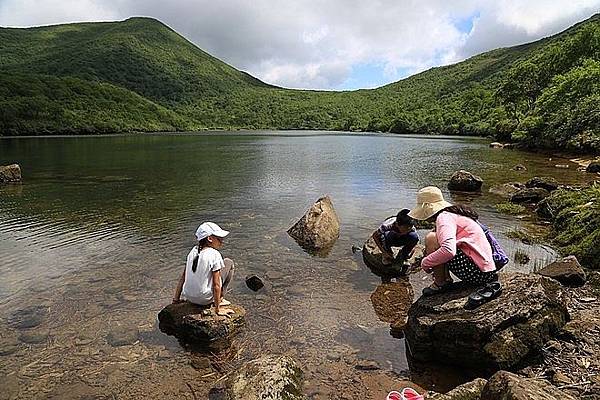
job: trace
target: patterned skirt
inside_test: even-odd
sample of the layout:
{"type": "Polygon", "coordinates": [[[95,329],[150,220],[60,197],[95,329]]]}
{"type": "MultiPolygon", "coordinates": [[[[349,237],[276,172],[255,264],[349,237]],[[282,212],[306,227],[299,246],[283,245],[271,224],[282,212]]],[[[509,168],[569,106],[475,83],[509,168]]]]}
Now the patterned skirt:
{"type": "Polygon", "coordinates": [[[462,281],[474,284],[482,284],[498,280],[497,271],[483,272],[475,263],[475,262],[460,249],[457,249],[457,253],[451,260],[446,263],[447,268],[462,281]]]}

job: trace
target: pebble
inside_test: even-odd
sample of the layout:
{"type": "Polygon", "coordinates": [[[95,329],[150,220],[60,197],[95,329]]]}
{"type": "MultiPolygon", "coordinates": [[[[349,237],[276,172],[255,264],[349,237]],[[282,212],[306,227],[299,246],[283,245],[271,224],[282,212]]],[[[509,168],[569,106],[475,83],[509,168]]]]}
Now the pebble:
{"type": "Polygon", "coordinates": [[[380,367],[378,363],[374,361],[370,360],[362,360],[364,361],[359,361],[355,366],[356,369],[366,371],[371,371],[380,369],[380,367]]]}
{"type": "Polygon", "coordinates": [[[552,378],[552,382],[557,385],[561,385],[570,384],[572,383],[572,380],[560,371],[556,371],[558,372],[555,372],[552,378]]]}
{"type": "Polygon", "coordinates": [[[247,287],[256,292],[257,291],[264,287],[264,283],[263,282],[258,276],[254,275],[250,275],[245,278],[245,282],[247,286],[247,287]]]}
{"type": "Polygon", "coordinates": [[[190,364],[194,369],[199,370],[203,370],[210,369],[211,367],[209,359],[207,357],[193,356],[190,361],[190,364]]]}

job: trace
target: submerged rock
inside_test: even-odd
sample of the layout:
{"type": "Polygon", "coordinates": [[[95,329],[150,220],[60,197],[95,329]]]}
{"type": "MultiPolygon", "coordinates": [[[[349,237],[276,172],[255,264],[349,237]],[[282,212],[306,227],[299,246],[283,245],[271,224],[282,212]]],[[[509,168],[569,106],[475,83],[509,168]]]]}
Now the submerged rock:
{"type": "Polygon", "coordinates": [[[297,241],[300,246],[309,251],[319,251],[331,248],[339,236],[340,229],[339,220],[329,196],[325,196],[317,200],[310,208],[303,217],[299,220],[287,231],[289,235],[297,241]]]}
{"type": "Polygon", "coordinates": [[[575,256],[571,255],[563,258],[550,264],[538,271],[539,274],[556,280],[562,284],[567,286],[578,287],[584,285],[586,281],[586,274],[575,256]]]}
{"type": "Polygon", "coordinates": [[[107,335],[106,340],[111,346],[116,347],[134,344],[138,339],[139,334],[139,330],[135,327],[131,327],[123,326],[124,327],[119,327],[113,330],[107,335]]]}
{"type": "Polygon", "coordinates": [[[452,191],[475,192],[481,191],[481,188],[483,184],[483,180],[479,177],[467,171],[463,170],[459,170],[452,175],[448,184],[448,189],[452,191]]]}
{"type": "Polygon", "coordinates": [[[548,382],[542,379],[528,378],[521,377],[515,374],[505,371],[499,371],[490,378],[482,391],[480,400],[499,400],[497,399],[509,400],[575,400],[575,398],[553,386],[548,382]]]}
{"type": "Polygon", "coordinates": [[[384,283],[378,286],[376,290],[371,294],[370,299],[376,314],[382,322],[386,322],[390,324],[390,332],[393,337],[399,338],[403,337],[403,331],[407,322],[408,311],[412,303],[414,296],[413,288],[408,279],[403,279],[396,282],[384,283]]]}
{"type": "Polygon", "coordinates": [[[463,309],[469,295],[475,288],[462,286],[456,290],[428,297],[422,297],[410,307],[407,329],[405,331],[410,357],[417,362],[439,362],[487,372],[518,367],[540,351],[542,347],[565,323],[569,318],[562,289],[555,281],[538,275],[514,274],[502,274],[503,293],[498,298],[470,311],[463,309]]]}
{"type": "Polygon", "coordinates": [[[591,173],[600,173],[600,161],[592,161],[586,168],[586,172],[591,173]]]}
{"type": "Polygon", "coordinates": [[[34,305],[36,306],[31,306],[18,310],[9,315],[8,320],[8,325],[11,327],[19,330],[32,328],[37,326],[41,324],[44,320],[46,316],[48,311],[46,306],[38,305],[34,305]]]}
{"type": "Polygon", "coordinates": [[[551,177],[534,177],[528,181],[525,185],[528,188],[542,188],[547,190],[552,191],[556,190],[559,186],[557,180],[551,177]]]}
{"type": "Polygon", "coordinates": [[[21,182],[22,179],[20,166],[17,164],[13,164],[5,166],[0,166],[0,183],[12,183],[21,182]]]}
{"type": "Polygon", "coordinates": [[[231,340],[244,324],[245,320],[245,311],[242,307],[233,305],[227,307],[234,310],[234,314],[226,316],[217,316],[209,306],[201,306],[187,302],[167,305],[158,315],[160,330],[165,333],[176,337],[183,342],[191,345],[195,345],[213,350],[219,350],[230,345],[231,340]]]}
{"type": "Polygon", "coordinates": [[[264,283],[263,282],[258,276],[254,275],[250,275],[245,278],[245,282],[248,288],[256,292],[257,291],[264,287],[264,283]]]}
{"type": "Polygon", "coordinates": [[[495,186],[489,189],[489,192],[507,199],[509,199],[516,193],[523,189],[525,189],[525,185],[521,183],[517,182],[511,182],[495,186]]]}
{"type": "Polygon", "coordinates": [[[512,169],[512,170],[517,171],[526,171],[527,169],[525,165],[521,164],[516,164],[512,169]]]}
{"type": "Polygon", "coordinates": [[[303,373],[295,360],[286,356],[277,356],[269,355],[246,363],[236,372],[230,375],[228,379],[209,391],[209,400],[306,400],[302,393],[303,373]]]}
{"type": "Polygon", "coordinates": [[[541,201],[550,195],[549,191],[543,188],[526,188],[518,191],[511,196],[510,201],[514,203],[537,203],[541,201]]]}

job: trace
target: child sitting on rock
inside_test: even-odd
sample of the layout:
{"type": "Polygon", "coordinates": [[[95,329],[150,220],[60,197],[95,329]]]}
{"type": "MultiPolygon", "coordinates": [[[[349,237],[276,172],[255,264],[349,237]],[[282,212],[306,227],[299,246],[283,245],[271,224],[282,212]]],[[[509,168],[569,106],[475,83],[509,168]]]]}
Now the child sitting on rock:
{"type": "Polygon", "coordinates": [[[234,270],[234,264],[232,260],[227,258],[223,259],[218,249],[222,247],[225,237],[230,233],[222,229],[216,224],[212,222],[205,222],[198,227],[195,234],[199,244],[193,247],[187,257],[186,265],[182,273],[173,298],[173,303],[177,303],[182,299],[200,305],[207,305],[214,304],[216,315],[225,315],[235,312],[231,309],[222,307],[232,304],[223,297],[232,279],[234,270]]]}
{"type": "Polygon", "coordinates": [[[420,240],[414,226],[414,222],[412,218],[408,216],[410,209],[403,209],[395,216],[386,219],[374,233],[373,238],[382,252],[383,255],[382,260],[383,265],[390,265],[393,263],[403,264],[402,271],[405,274],[407,266],[405,263],[410,257],[413,250],[420,240]],[[402,247],[394,259],[392,247],[402,247]]]}

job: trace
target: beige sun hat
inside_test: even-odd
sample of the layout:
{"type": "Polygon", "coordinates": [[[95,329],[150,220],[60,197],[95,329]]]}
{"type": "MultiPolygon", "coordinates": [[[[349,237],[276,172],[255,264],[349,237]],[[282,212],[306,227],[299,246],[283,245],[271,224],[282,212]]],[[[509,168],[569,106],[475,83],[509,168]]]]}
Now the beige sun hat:
{"type": "Polygon", "coordinates": [[[441,190],[437,187],[433,186],[428,186],[418,191],[417,196],[416,206],[407,214],[412,218],[419,220],[424,220],[428,219],[447,207],[452,206],[452,204],[444,200],[441,190]]]}

